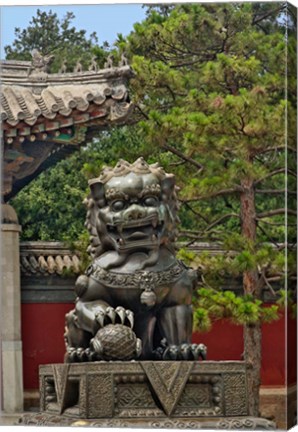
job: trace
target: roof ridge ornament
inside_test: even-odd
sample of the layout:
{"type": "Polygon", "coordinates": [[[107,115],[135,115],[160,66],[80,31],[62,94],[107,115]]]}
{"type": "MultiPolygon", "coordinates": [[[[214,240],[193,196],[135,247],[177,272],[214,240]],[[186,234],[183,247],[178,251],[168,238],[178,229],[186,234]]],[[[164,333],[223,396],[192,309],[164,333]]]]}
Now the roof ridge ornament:
{"type": "Polygon", "coordinates": [[[98,65],[96,59],[98,58],[94,55],[95,56],[92,56],[91,62],[89,66],[88,70],[92,72],[98,72],[98,65]]]}
{"type": "Polygon", "coordinates": [[[55,56],[53,54],[43,55],[36,49],[32,49],[31,54],[32,58],[31,65],[28,70],[28,76],[33,75],[41,79],[46,79],[47,75],[49,71],[49,66],[53,60],[55,56]]]}
{"type": "Polygon", "coordinates": [[[76,64],[73,71],[75,73],[82,73],[83,71],[83,66],[81,62],[81,59],[79,59],[76,64]]]}
{"type": "Polygon", "coordinates": [[[113,54],[109,54],[107,58],[107,60],[104,64],[104,68],[113,68],[113,64],[114,58],[113,54]]]}
{"type": "Polygon", "coordinates": [[[118,66],[120,67],[127,66],[129,65],[128,60],[126,56],[126,54],[124,51],[121,55],[121,56],[118,66]]]}
{"type": "Polygon", "coordinates": [[[62,62],[61,66],[59,70],[60,75],[61,74],[65,74],[67,71],[67,61],[65,58],[62,62]]]}

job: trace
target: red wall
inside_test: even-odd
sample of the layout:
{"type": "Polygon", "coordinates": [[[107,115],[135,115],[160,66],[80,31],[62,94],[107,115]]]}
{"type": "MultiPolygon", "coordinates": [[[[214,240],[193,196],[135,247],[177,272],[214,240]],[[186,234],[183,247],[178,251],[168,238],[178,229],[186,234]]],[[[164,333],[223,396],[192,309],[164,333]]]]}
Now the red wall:
{"type": "MultiPolygon", "coordinates": [[[[24,369],[24,389],[38,389],[38,364],[57,363],[63,362],[65,349],[63,336],[65,314],[73,308],[73,304],[22,304],[23,365],[24,369]]],[[[282,316],[279,321],[263,325],[262,340],[262,366],[261,377],[263,385],[285,385],[285,320],[282,316]]],[[[243,352],[243,334],[242,327],[232,324],[225,319],[214,323],[211,331],[207,333],[195,333],[193,337],[194,342],[207,344],[208,349],[208,360],[240,360],[243,352]]],[[[296,361],[294,355],[288,358],[289,369],[288,374],[288,383],[294,383],[296,379],[296,361]]],[[[289,320],[289,330],[288,334],[291,339],[292,353],[296,353],[296,320],[289,320]]]]}
{"type": "Polygon", "coordinates": [[[22,304],[22,327],[24,384],[25,389],[39,389],[38,370],[40,364],[57,363],[62,363],[65,351],[64,337],[63,339],[65,323],[65,314],[73,308],[73,304],[60,304],[49,303],[45,304],[22,304]]]}
{"type": "MultiPolygon", "coordinates": [[[[286,362],[285,359],[286,335],[285,330],[285,317],[283,315],[278,321],[274,321],[269,324],[263,324],[262,329],[262,360],[261,377],[262,385],[270,385],[281,386],[285,385],[286,380],[285,367],[286,362]]],[[[241,356],[243,352],[243,333],[242,326],[232,324],[227,320],[222,320],[214,323],[210,332],[206,333],[195,333],[193,337],[194,342],[199,343],[204,343],[208,349],[208,360],[241,360],[241,356]]],[[[288,372],[287,383],[296,383],[296,361],[297,343],[296,320],[288,319],[288,342],[291,347],[291,351],[288,356],[288,372]]]]}

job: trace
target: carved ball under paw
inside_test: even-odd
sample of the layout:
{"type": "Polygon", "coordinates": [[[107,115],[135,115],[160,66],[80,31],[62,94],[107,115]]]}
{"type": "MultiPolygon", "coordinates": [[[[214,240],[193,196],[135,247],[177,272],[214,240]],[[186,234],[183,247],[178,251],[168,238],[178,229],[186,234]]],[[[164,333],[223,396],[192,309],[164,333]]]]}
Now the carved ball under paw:
{"type": "Polygon", "coordinates": [[[93,338],[90,343],[91,349],[95,351],[100,358],[106,360],[129,360],[137,358],[141,352],[141,341],[136,336],[132,329],[126,326],[119,324],[110,324],[100,329],[93,338]]]}

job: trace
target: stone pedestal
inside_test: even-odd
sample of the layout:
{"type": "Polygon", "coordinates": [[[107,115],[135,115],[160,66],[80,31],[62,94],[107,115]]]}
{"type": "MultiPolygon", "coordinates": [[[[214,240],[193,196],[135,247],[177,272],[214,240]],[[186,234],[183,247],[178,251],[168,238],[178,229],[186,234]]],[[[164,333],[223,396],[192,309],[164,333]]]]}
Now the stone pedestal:
{"type": "Polygon", "coordinates": [[[16,214],[12,207],[8,205],[2,205],[1,246],[1,341],[2,407],[5,413],[21,412],[23,409],[23,379],[22,356],[21,327],[21,307],[20,272],[19,249],[19,235],[21,228],[18,222],[16,214]]]}
{"type": "Polygon", "coordinates": [[[37,415],[28,415],[23,418],[24,424],[45,425],[73,425],[127,427],[173,428],[212,429],[216,428],[233,429],[274,429],[274,424],[264,419],[248,417],[248,398],[246,380],[246,366],[244,362],[148,361],[138,361],[124,362],[112,361],[106,362],[59,364],[40,366],[40,376],[41,412],[37,415]]]}

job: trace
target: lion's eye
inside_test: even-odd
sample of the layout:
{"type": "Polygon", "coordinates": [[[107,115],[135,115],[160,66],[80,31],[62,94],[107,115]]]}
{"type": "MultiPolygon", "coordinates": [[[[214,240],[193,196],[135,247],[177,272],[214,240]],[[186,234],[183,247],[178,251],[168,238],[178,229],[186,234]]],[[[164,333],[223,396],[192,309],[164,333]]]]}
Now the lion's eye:
{"type": "Polygon", "coordinates": [[[146,197],[143,202],[145,206],[152,207],[157,207],[158,205],[158,199],[157,197],[149,196],[151,197],[146,197]]]}
{"type": "Polygon", "coordinates": [[[119,211],[123,210],[125,206],[125,202],[121,200],[117,200],[119,201],[115,201],[112,205],[112,210],[115,211],[119,211]]]}

